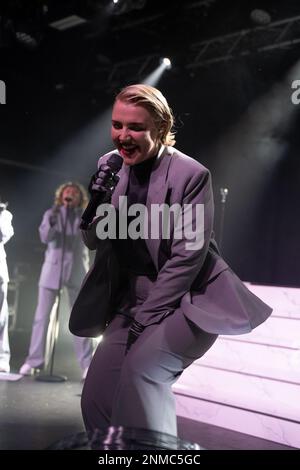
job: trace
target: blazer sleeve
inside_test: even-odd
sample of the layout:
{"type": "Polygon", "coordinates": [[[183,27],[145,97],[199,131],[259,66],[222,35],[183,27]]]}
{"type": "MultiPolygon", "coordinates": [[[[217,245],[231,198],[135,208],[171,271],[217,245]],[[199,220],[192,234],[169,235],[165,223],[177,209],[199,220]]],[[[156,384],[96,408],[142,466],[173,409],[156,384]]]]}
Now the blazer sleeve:
{"type": "Polygon", "coordinates": [[[97,224],[100,219],[100,217],[95,217],[91,223],[89,225],[87,230],[81,230],[82,237],[83,243],[87,246],[89,250],[96,250],[98,247],[99,243],[99,239],[98,239],[96,230],[97,228],[97,224]]]}
{"type": "MultiPolygon", "coordinates": [[[[89,250],[94,250],[98,249],[100,240],[97,235],[97,225],[100,220],[101,220],[101,216],[96,215],[93,220],[89,225],[87,229],[88,230],[81,230],[82,237],[83,243],[87,246],[89,250]]],[[[99,158],[97,166],[98,170],[102,163],[105,163],[107,159],[107,155],[111,154],[110,153],[104,155],[99,158]]]]}
{"type": "MultiPolygon", "coordinates": [[[[99,230],[103,227],[97,227],[100,221],[105,219],[106,223],[108,220],[109,216],[105,215],[96,215],[93,220],[89,225],[87,229],[88,230],[81,230],[83,242],[90,250],[95,250],[102,246],[105,241],[107,237],[105,235],[103,240],[99,234],[99,230]]],[[[102,233],[101,231],[100,234],[102,233]]]]}
{"type": "Polygon", "coordinates": [[[194,280],[201,269],[205,260],[207,254],[212,233],[214,209],[213,206],[213,198],[210,173],[206,170],[199,170],[199,172],[191,177],[185,189],[181,204],[182,216],[184,211],[184,204],[189,204],[193,209],[193,227],[195,221],[194,217],[196,204],[204,204],[204,210],[203,243],[199,245],[196,249],[188,249],[187,246],[191,241],[184,237],[180,239],[173,238],[171,249],[171,256],[165,263],[159,272],[157,279],[149,295],[140,308],[135,318],[139,322],[146,326],[158,322],[178,307],[184,294],[189,291],[194,280]]]}
{"type": "Polygon", "coordinates": [[[51,209],[50,209],[45,212],[42,221],[39,227],[39,229],[40,239],[42,243],[47,244],[52,241],[55,237],[57,229],[56,225],[51,226],[50,223],[51,209]]]}

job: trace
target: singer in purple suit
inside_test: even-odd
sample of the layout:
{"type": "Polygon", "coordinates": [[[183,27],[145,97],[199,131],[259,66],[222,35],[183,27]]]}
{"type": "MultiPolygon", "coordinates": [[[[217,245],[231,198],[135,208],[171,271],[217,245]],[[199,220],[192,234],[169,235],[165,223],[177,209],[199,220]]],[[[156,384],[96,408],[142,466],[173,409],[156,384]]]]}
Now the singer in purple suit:
{"type": "MultiPolygon", "coordinates": [[[[101,157],[98,164],[98,171],[92,180],[93,192],[110,186],[111,204],[119,216],[121,212],[121,203],[126,195],[128,209],[137,203],[147,209],[144,228],[153,225],[151,209],[155,206],[165,204],[166,208],[175,205],[180,208],[179,218],[171,218],[169,234],[165,236],[161,226],[154,237],[148,229],[148,236],[132,237],[129,229],[127,236],[102,237],[101,226],[104,215],[97,215],[83,233],[84,242],[92,250],[97,250],[95,263],[85,280],[71,314],[70,327],[74,334],[89,334],[88,315],[94,311],[101,325],[107,320],[102,342],[98,346],[89,369],[82,394],[82,412],[87,431],[114,425],[166,433],[177,436],[175,402],[171,387],[187,367],[205,354],[217,339],[218,334],[238,334],[247,333],[267,319],[271,312],[270,308],[249,291],[221,257],[214,239],[213,228],[214,207],[210,173],[201,163],[174,148],[173,117],[169,105],[160,91],[150,86],[138,84],[126,87],[117,96],[113,106],[111,134],[116,150],[101,157]],[[186,209],[191,208],[193,226],[200,241],[193,245],[187,231],[179,230],[178,220],[185,221],[186,209]],[[116,152],[121,156],[123,163],[118,175],[120,180],[115,185],[106,183],[112,176],[107,163],[116,152]],[[196,208],[203,209],[201,223],[197,227],[196,208]]],[[[127,219],[128,229],[133,221],[132,212],[127,219]]],[[[89,329],[91,337],[98,329],[94,327],[89,329]]],[[[118,224],[122,223],[122,218],[117,217],[118,224]]]]}
{"type": "MultiPolygon", "coordinates": [[[[54,206],[46,211],[39,229],[40,239],[47,247],[39,281],[39,288],[38,301],[34,319],[28,356],[20,369],[22,375],[30,375],[34,368],[40,368],[44,366],[46,337],[50,314],[56,300],[60,287],[66,287],[70,303],[72,306],[78,294],[82,281],[88,270],[89,264],[88,250],[82,242],[79,227],[83,208],[87,205],[87,193],[79,183],[65,183],[56,190],[54,206]]],[[[82,371],[82,377],[85,378],[92,356],[92,340],[88,338],[81,338],[74,336],[75,349],[78,361],[82,371]]]]}

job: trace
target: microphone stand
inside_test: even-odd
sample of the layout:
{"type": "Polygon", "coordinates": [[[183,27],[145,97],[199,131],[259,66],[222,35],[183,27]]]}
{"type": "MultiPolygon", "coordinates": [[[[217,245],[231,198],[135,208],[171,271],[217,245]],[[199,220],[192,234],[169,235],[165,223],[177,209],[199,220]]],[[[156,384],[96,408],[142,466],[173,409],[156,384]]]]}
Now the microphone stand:
{"type": "Polygon", "coordinates": [[[226,200],[228,193],[228,189],[226,188],[220,188],[221,200],[221,210],[220,221],[219,240],[219,247],[221,252],[222,252],[223,236],[224,227],[225,209],[226,200]]]}
{"type": "Polygon", "coordinates": [[[47,382],[58,383],[67,381],[67,377],[62,375],[54,375],[53,373],[55,352],[58,337],[59,329],[59,316],[60,310],[61,296],[62,292],[64,259],[65,255],[66,235],[67,224],[69,216],[69,204],[66,207],[66,213],[65,224],[62,223],[62,255],[60,269],[59,285],[58,288],[57,303],[53,322],[51,334],[50,347],[50,361],[48,362],[48,366],[50,362],[50,367],[47,366],[49,370],[49,374],[40,374],[35,377],[35,380],[43,382],[47,382]]]}

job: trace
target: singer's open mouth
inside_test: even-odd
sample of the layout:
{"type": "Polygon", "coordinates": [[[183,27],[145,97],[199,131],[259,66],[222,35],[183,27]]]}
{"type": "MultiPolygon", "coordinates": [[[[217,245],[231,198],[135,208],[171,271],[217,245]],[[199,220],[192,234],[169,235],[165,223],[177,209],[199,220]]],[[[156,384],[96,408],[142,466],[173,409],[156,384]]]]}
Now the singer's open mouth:
{"type": "Polygon", "coordinates": [[[138,148],[138,146],[134,145],[121,145],[119,149],[121,155],[128,157],[132,156],[134,153],[138,148]]]}

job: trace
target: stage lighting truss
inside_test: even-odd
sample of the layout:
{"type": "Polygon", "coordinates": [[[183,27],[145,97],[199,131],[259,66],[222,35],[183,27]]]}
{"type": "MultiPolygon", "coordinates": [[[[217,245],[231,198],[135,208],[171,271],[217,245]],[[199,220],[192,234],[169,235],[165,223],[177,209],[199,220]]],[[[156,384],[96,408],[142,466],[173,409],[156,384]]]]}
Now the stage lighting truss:
{"type": "Polygon", "coordinates": [[[121,83],[127,83],[132,82],[143,81],[145,77],[159,66],[160,62],[160,56],[157,54],[150,55],[145,55],[117,62],[110,66],[109,72],[107,78],[107,84],[110,90],[117,86],[121,83]]]}
{"type": "Polygon", "coordinates": [[[294,17],[270,23],[265,26],[260,26],[249,29],[245,29],[231,34],[215,37],[191,44],[186,59],[186,69],[192,69],[230,60],[240,57],[292,47],[300,42],[300,15],[294,17]]]}
{"type": "Polygon", "coordinates": [[[16,31],[15,35],[16,41],[24,47],[28,49],[35,49],[38,47],[39,43],[39,41],[35,37],[30,34],[26,32],[20,31],[16,31]]]}
{"type": "Polygon", "coordinates": [[[113,6],[113,8],[112,13],[116,15],[121,15],[125,13],[127,13],[133,10],[139,10],[144,8],[146,4],[147,0],[121,0],[115,1],[117,0],[112,0],[113,6]]]}

